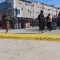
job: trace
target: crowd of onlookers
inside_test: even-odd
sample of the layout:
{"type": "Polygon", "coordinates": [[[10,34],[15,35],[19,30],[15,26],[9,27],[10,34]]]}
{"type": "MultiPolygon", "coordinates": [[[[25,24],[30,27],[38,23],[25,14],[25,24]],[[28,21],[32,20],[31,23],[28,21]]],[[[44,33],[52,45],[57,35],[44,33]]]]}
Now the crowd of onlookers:
{"type": "Polygon", "coordinates": [[[30,27],[29,24],[30,24],[29,21],[30,23],[29,19],[25,19],[17,17],[9,18],[11,17],[7,14],[4,14],[2,18],[1,25],[0,23],[1,26],[0,27],[2,27],[2,29],[6,29],[6,33],[7,33],[9,29],[16,29],[25,28],[27,27],[25,26],[30,27]]]}
{"type": "Polygon", "coordinates": [[[35,23],[37,24],[38,27],[39,25],[39,31],[43,33],[43,31],[45,28],[46,26],[49,31],[50,31],[57,28],[58,27],[59,29],[60,25],[60,11],[58,15],[59,16],[54,16],[56,15],[52,16],[51,17],[50,12],[45,18],[43,12],[41,9],[39,16],[38,14],[37,21],[38,21],[37,23],[36,20],[24,18],[20,17],[19,19],[19,17],[15,17],[11,18],[6,14],[3,15],[2,20],[0,20],[0,26],[3,30],[4,29],[7,27],[13,29],[14,29],[26,28],[26,27],[29,23],[32,27],[35,26],[36,26],[35,23]]]}
{"type": "Polygon", "coordinates": [[[57,28],[58,27],[59,29],[60,25],[60,11],[58,15],[58,16],[53,15],[55,16],[51,16],[50,12],[45,18],[43,12],[44,11],[40,11],[40,13],[37,18],[39,21],[39,30],[42,34],[43,32],[43,31],[45,28],[46,26],[49,31],[50,31],[57,28]]]}
{"type": "MultiPolygon", "coordinates": [[[[26,28],[26,25],[30,24],[32,27],[34,24],[34,22],[32,18],[27,19],[29,18],[17,17],[9,17],[8,21],[9,19],[9,23],[10,27],[8,28],[13,29],[17,29],[26,28]]],[[[6,19],[5,18],[7,17],[5,13],[2,18],[2,20],[0,20],[0,28],[5,29],[6,27],[6,19]]]]}

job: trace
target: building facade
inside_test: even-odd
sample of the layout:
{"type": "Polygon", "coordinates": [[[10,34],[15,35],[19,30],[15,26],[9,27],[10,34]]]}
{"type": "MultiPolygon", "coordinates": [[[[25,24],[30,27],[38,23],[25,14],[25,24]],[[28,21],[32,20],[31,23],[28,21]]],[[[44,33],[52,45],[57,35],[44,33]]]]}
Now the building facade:
{"type": "Polygon", "coordinates": [[[46,4],[35,2],[29,2],[18,0],[7,0],[4,2],[0,3],[0,20],[1,20],[3,15],[5,14],[3,13],[7,13],[10,17],[18,17],[29,18],[33,18],[33,19],[37,18],[41,10],[43,10],[45,18],[50,12],[51,16],[57,15],[55,16],[57,16],[60,11],[60,9],[56,8],[55,6],[51,6],[46,4]]]}

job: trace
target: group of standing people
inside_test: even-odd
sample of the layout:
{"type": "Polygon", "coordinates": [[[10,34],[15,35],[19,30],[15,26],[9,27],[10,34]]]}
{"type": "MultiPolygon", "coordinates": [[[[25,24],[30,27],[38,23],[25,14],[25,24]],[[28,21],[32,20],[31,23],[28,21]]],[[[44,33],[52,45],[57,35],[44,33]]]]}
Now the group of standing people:
{"type": "MultiPolygon", "coordinates": [[[[45,18],[42,10],[40,11],[40,14],[38,15],[38,20],[39,20],[39,33],[43,33],[44,28],[45,29],[45,26],[47,26],[47,28],[50,32],[52,29],[56,29],[57,27],[60,27],[60,11],[57,17],[55,15],[52,17],[50,13],[45,18]]],[[[13,23],[12,24],[10,24],[12,22],[10,21],[10,17],[8,16],[8,14],[4,14],[4,16],[2,17],[2,27],[6,29],[6,34],[13,23]]],[[[17,18],[13,19],[14,22],[14,26],[15,26],[14,28],[18,28],[18,25],[22,25],[22,24],[20,24],[20,23],[23,23],[21,22],[22,20],[20,22],[18,22],[18,19],[17,18]],[[19,23],[19,24],[18,24],[19,23]]]]}
{"type": "Polygon", "coordinates": [[[2,18],[2,28],[5,29],[6,29],[6,33],[8,33],[9,28],[19,29],[18,28],[18,21],[17,17],[14,17],[14,19],[12,21],[9,15],[8,14],[4,14],[2,18]]]}
{"type": "Polygon", "coordinates": [[[57,17],[55,15],[52,17],[50,13],[45,17],[44,16],[43,11],[41,9],[39,16],[38,14],[39,26],[39,33],[43,33],[43,31],[45,28],[46,25],[48,27],[46,28],[50,31],[53,29],[57,29],[55,28],[60,27],[60,11],[57,17]]]}
{"type": "Polygon", "coordinates": [[[24,19],[18,17],[14,17],[10,18],[11,17],[7,14],[4,14],[2,18],[2,28],[5,29],[6,29],[6,33],[8,33],[9,28],[16,29],[20,28],[18,29],[22,28],[26,27],[25,26],[24,27],[25,23],[28,23],[24,21],[26,20],[22,20],[24,19]]]}

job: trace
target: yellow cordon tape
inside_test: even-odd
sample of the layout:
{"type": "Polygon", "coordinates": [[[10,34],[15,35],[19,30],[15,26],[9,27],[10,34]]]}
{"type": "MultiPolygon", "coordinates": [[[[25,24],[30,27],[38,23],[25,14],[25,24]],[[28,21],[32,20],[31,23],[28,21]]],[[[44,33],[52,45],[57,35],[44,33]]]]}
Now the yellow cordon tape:
{"type": "Polygon", "coordinates": [[[23,40],[36,40],[49,41],[53,41],[60,42],[60,35],[50,34],[0,34],[0,39],[9,39],[13,40],[11,39],[23,40]]]}

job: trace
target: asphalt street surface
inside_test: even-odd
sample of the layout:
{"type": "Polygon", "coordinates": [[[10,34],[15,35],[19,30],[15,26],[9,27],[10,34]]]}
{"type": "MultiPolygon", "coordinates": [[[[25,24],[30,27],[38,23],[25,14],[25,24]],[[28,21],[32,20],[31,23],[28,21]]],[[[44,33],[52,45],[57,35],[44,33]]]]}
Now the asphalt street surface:
{"type": "MultiPolygon", "coordinates": [[[[60,60],[60,42],[53,42],[45,41],[37,40],[39,41],[33,40],[17,40],[13,39],[15,40],[11,39],[0,39],[0,60],[60,60]]],[[[23,34],[27,33],[27,34],[31,33],[32,34],[39,34],[39,30],[38,27],[33,27],[35,28],[30,27],[32,28],[22,29],[10,29],[8,33],[8,34],[12,33],[10,34],[19,34],[23,33],[23,34]]],[[[44,33],[42,34],[60,34],[60,30],[58,28],[57,30],[47,31],[49,30],[44,30],[44,33]]],[[[1,34],[5,33],[5,29],[0,29],[0,33],[3,33],[1,34]]]]}
{"type": "Polygon", "coordinates": [[[53,42],[41,41],[27,40],[13,40],[3,39],[5,40],[0,39],[0,60],[60,60],[60,42],[53,42]]]}

